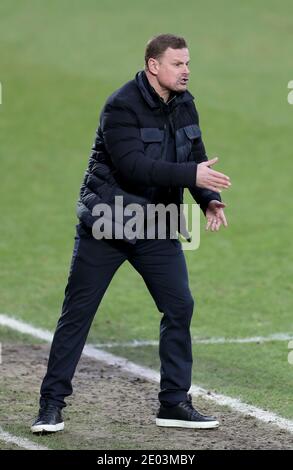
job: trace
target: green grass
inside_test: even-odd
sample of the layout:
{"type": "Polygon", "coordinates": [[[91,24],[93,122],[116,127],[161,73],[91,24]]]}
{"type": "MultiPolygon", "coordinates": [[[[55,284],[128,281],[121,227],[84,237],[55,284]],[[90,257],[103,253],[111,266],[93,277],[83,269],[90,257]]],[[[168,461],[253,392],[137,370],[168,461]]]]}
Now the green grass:
{"type": "MultiPolygon", "coordinates": [[[[263,344],[213,345],[193,345],[194,358],[192,382],[211,391],[239,398],[243,401],[252,405],[258,406],[267,411],[273,411],[280,415],[293,419],[292,392],[293,383],[292,372],[292,366],[287,362],[288,350],[284,342],[272,342],[263,344]]],[[[111,348],[110,353],[119,354],[145,366],[159,370],[160,365],[157,347],[150,346],[142,348],[111,348]]]]}
{"type": "MultiPolygon", "coordinates": [[[[0,326],[0,337],[2,342],[9,343],[18,342],[22,344],[42,344],[45,343],[41,340],[32,336],[20,333],[10,328],[6,327],[0,326]]],[[[3,351],[2,351],[4,354],[4,347],[6,346],[3,346],[3,351]]]]}
{"type": "MultiPolygon", "coordinates": [[[[1,209],[1,231],[0,310],[42,327],[53,329],[59,316],[73,244],[75,217],[75,205],[101,108],[108,95],[142,68],[144,43],[153,34],[167,30],[186,36],[190,44],[192,77],[190,87],[199,108],[203,135],[209,155],[220,155],[218,169],[230,175],[233,188],[222,196],[228,205],[227,212],[229,228],[218,233],[205,233],[203,220],[200,250],[186,253],[192,292],[196,300],[196,311],[192,324],[192,335],[242,337],[293,331],[292,314],[292,264],[291,236],[293,227],[291,193],[293,107],[287,103],[288,81],[293,79],[291,63],[293,16],[292,2],[258,1],[252,3],[197,1],[188,0],[182,5],[170,0],[142,2],[123,1],[123,19],[114,1],[53,1],[46,3],[30,0],[25,2],[2,0],[0,7],[0,79],[3,89],[3,103],[0,107],[1,209]]],[[[287,361],[287,343],[269,343],[265,345],[242,345],[196,346],[195,382],[275,411],[286,417],[293,417],[288,396],[293,370],[287,361]]],[[[90,333],[90,341],[119,341],[158,338],[160,316],[139,275],[125,264],[116,275],[104,298],[90,333]]],[[[119,351],[130,357],[134,354],[143,363],[149,359],[148,349],[128,350],[119,351]]]]}

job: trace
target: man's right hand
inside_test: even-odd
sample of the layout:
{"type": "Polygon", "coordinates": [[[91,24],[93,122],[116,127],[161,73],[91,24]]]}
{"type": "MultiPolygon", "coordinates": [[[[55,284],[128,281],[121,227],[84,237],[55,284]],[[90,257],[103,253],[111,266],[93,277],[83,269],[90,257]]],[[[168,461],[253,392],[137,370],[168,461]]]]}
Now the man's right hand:
{"type": "Polygon", "coordinates": [[[213,159],[200,163],[197,167],[196,186],[201,188],[205,188],[217,192],[221,192],[221,189],[226,189],[230,187],[231,183],[230,178],[222,173],[213,170],[209,167],[213,165],[218,161],[218,157],[213,158],[213,159]]]}

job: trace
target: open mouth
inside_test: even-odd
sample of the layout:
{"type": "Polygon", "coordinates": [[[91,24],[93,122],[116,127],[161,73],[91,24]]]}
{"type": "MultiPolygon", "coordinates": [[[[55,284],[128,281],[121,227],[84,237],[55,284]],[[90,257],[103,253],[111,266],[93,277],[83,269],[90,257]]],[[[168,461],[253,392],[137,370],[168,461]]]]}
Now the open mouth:
{"type": "Polygon", "coordinates": [[[180,80],[180,83],[186,85],[188,82],[188,78],[184,78],[180,80]]]}

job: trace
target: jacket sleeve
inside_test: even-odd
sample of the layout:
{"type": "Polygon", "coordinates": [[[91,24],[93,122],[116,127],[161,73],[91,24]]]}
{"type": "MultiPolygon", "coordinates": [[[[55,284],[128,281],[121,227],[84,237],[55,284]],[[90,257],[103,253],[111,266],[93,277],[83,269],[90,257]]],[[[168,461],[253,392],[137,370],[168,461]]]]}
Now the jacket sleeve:
{"type": "Polygon", "coordinates": [[[141,140],[139,127],[135,113],[129,109],[123,104],[106,103],[101,115],[101,120],[100,125],[104,140],[105,147],[110,156],[115,166],[120,172],[124,179],[130,182],[150,186],[195,187],[196,177],[197,163],[194,161],[183,163],[176,163],[159,160],[153,160],[145,155],[143,141],[141,140]]]}
{"type": "MultiPolygon", "coordinates": [[[[214,191],[202,188],[195,186],[192,188],[188,188],[193,198],[200,206],[200,207],[205,215],[209,202],[212,200],[216,200],[221,201],[220,193],[214,191]]],[[[193,143],[191,152],[190,161],[194,161],[198,164],[204,161],[208,160],[206,153],[205,147],[203,142],[201,136],[196,139],[193,143]]],[[[196,112],[196,121],[197,126],[199,122],[197,111],[196,112]]]]}

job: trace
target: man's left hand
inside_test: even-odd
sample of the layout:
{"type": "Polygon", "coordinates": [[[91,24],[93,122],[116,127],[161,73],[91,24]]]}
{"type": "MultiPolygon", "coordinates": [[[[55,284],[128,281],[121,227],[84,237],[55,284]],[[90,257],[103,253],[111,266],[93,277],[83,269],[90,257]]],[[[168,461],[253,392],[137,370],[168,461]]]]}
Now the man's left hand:
{"type": "Polygon", "coordinates": [[[207,232],[210,228],[211,231],[218,231],[221,225],[224,225],[224,228],[228,226],[226,218],[223,210],[226,206],[226,204],[222,202],[215,200],[211,200],[208,205],[206,212],[207,223],[206,228],[207,232]]]}

